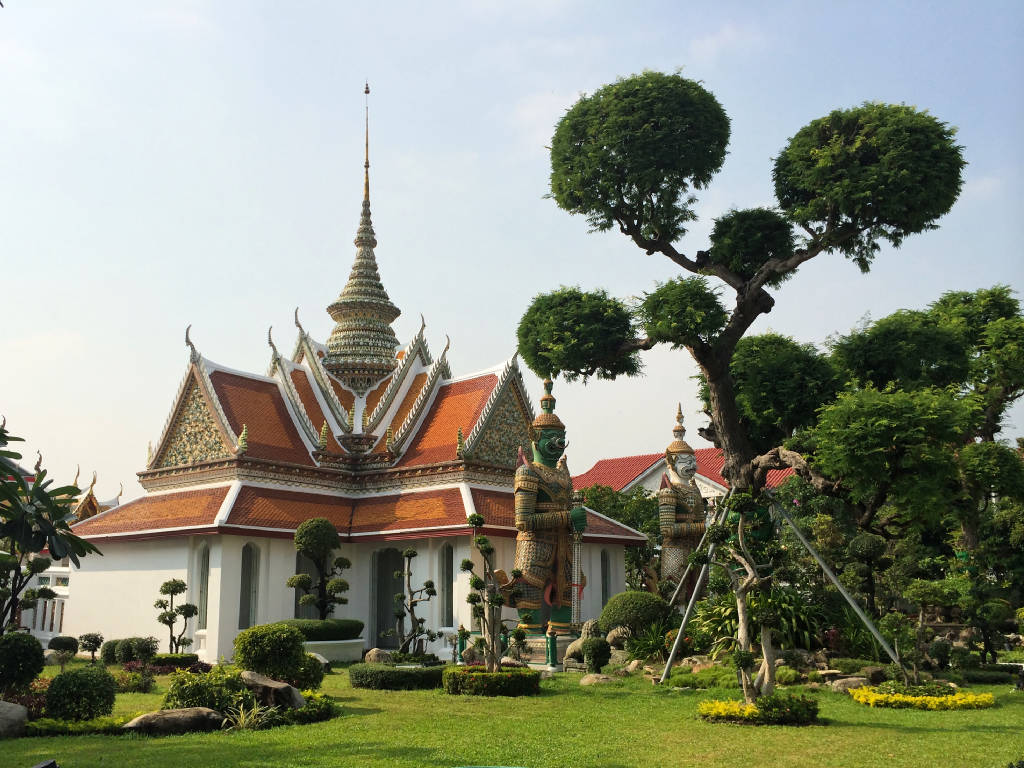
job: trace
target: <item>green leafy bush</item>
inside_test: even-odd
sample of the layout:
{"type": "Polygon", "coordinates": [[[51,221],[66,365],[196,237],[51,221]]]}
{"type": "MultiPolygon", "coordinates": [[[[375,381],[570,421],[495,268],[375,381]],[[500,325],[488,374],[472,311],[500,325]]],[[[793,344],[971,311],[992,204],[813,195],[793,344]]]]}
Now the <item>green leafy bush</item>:
{"type": "Polygon", "coordinates": [[[29,720],[41,719],[45,711],[46,692],[53,679],[48,677],[37,677],[26,687],[13,692],[9,691],[3,697],[4,701],[26,707],[29,720]]]}
{"type": "Polygon", "coordinates": [[[776,682],[781,685],[791,685],[800,681],[800,673],[796,670],[790,667],[784,665],[776,668],[776,682]]]}
{"type": "Polygon", "coordinates": [[[323,664],[310,654],[305,655],[297,671],[293,676],[284,680],[298,689],[317,689],[321,687],[325,673],[323,664]]]}
{"type": "Polygon", "coordinates": [[[100,657],[103,664],[113,664],[117,663],[117,649],[121,641],[120,639],[112,639],[104,642],[101,647],[100,652],[100,657]]]}
{"type": "Polygon", "coordinates": [[[514,696],[535,695],[539,693],[540,672],[529,668],[503,668],[497,672],[489,673],[484,666],[449,666],[444,669],[442,680],[443,687],[446,693],[483,696],[514,696]]]}
{"type": "Polygon", "coordinates": [[[361,663],[352,665],[348,670],[350,681],[353,687],[380,690],[402,690],[431,689],[441,687],[443,667],[398,668],[390,665],[361,663]]]}
{"type": "MultiPolygon", "coordinates": [[[[659,624],[665,621],[672,612],[667,602],[660,597],[644,591],[626,591],[611,597],[600,614],[599,623],[602,631],[606,633],[619,626],[627,627],[634,636],[653,624],[659,624]]],[[[668,628],[661,632],[662,639],[668,628]]]]}
{"type": "Polygon", "coordinates": [[[155,655],[159,646],[159,641],[154,637],[132,637],[117,641],[115,656],[117,662],[123,664],[134,661],[149,663],[155,655]]]}
{"type": "Polygon", "coordinates": [[[429,653],[403,653],[395,651],[391,655],[393,664],[421,664],[425,666],[437,666],[446,664],[435,654],[429,653]]]}
{"type": "Polygon", "coordinates": [[[168,709],[195,707],[207,707],[223,713],[229,709],[252,705],[256,699],[241,678],[241,669],[228,665],[218,665],[206,673],[195,673],[183,670],[179,670],[173,673],[161,708],[168,709]]]}
{"type": "Polygon", "coordinates": [[[187,668],[195,664],[199,661],[198,655],[194,653],[179,653],[175,654],[169,653],[158,653],[153,656],[151,662],[153,666],[164,667],[187,668]]]}
{"type": "Polygon", "coordinates": [[[24,735],[37,737],[52,736],[98,734],[123,734],[122,726],[142,713],[104,716],[78,721],[49,718],[41,718],[27,722],[25,728],[24,735]]]}
{"type": "Polygon", "coordinates": [[[44,666],[44,657],[43,650],[37,639],[26,633],[10,632],[0,637],[0,694],[13,690],[27,687],[42,671],[44,666]]]}
{"type": "Polygon", "coordinates": [[[899,694],[907,696],[945,696],[955,692],[946,683],[935,681],[930,681],[917,684],[906,684],[898,680],[890,680],[873,687],[878,693],[891,694],[899,694]]]}
{"type": "Polygon", "coordinates": [[[783,725],[806,725],[816,722],[818,717],[818,702],[812,698],[804,695],[776,692],[769,695],[760,697],[755,703],[758,713],[758,721],[764,724],[783,725]]]}
{"type": "Polygon", "coordinates": [[[588,671],[592,673],[600,673],[601,669],[609,662],[611,655],[611,646],[604,637],[592,637],[584,640],[582,644],[584,660],[587,666],[588,671]]]}
{"type": "Polygon", "coordinates": [[[953,646],[950,651],[950,663],[951,667],[961,670],[976,668],[980,666],[981,662],[980,656],[964,647],[958,646],[953,646]]]}
{"type": "Polygon", "coordinates": [[[824,679],[820,672],[816,670],[810,670],[807,674],[808,682],[813,683],[821,683],[824,679]]]}
{"type": "Polygon", "coordinates": [[[277,680],[287,680],[294,679],[300,674],[307,655],[303,647],[304,638],[301,632],[294,627],[281,624],[267,624],[252,627],[241,632],[236,637],[234,643],[234,661],[241,668],[262,674],[277,680]]]}
{"type": "Polygon", "coordinates": [[[293,627],[299,630],[307,641],[334,641],[354,639],[361,637],[364,626],[364,622],[354,619],[287,619],[276,624],[293,627]]]}
{"type": "Polygon", "coordinates": [[[332,718],[341,713],[341,707],[326,695],[312,690],[303,690],[302,694],[306,701],[305,705],[298,709],[284,711],[283,716],[286,722],[298,724],[305,724],[324,721],[332,718]]]}
{"type": "Polygon", "coordinates": [[[152,673],[149,669],[143,669],[136,671],[122,671],[114,675],[118,693],[149,693],[153,688],[155,684],[155,679],[152,673]]]}
{"type": "Polygon", "coordinates": [[[71,669],[56,676],[46,692],[46,713],[52,717],[64,720],[89,720],[112,713],[117,687],[115,679],[105,668],[95,665],[71,669]]]}
{"type": "Polygon", "coordinates": [[[100,650],[103,640],[102,634],[96,633],[84,633],[78,637],[81,649],[90,653],[92,662],[95,663],[96,652],[100,650]]]}
{"type": "Polygon", "coordinates": [[[928,654],[934,661],[938,669],[945,669],[949,667],[952,646],[949,641],[941,639],[936,639],[929,644],[928,654]]]}
{"type": "MultiPolygon", "coordinates": [[[[659,621],[645,627],[638,632],[632,633],[625,640],[624,648],[631,659],[644,661],[653,657],[661,659],[665,659],[669,648],[668,639],[669,634],[677,630],[667,630],[668,622],[664,620],[659,621]]],[[[672,637],[674,642],[674,633],[672,637]]]]}
{"type": "Polygon", "coordinates": [[[829,660],[829,664],[832,668],[840,671],[845,675],[854,675],[860,672],[860,670],[867,666],[876,666],[876,663],[870,660],[862,659],[837,657],[829,660]]]}
{"type": "Polygon", "coordinates": [[[699,671],[695,673],[679,671],[673,673],[669,679],[670,685],[674,687],[685,687],[703,689],[715,688],[738,689],[740,685],[734,670],[726,667],[714,666],[699,671]]]}
{"type": "Polygon", "coordinates": [[[78,653],[79,645],[77,638],[69,636],[62,636],[58,635],[50,639],[47,646],[47,649],[62,652],[67,652],[73,655],[78,653]]]}
{"type": "Polygon", "coordinates": [[[983,684],[1000,684],[1013,682],[1015,677],[1014,673],[996,670],[982,669],[964,669],[961,673],[963,680],[968,683],[983,684]]]}

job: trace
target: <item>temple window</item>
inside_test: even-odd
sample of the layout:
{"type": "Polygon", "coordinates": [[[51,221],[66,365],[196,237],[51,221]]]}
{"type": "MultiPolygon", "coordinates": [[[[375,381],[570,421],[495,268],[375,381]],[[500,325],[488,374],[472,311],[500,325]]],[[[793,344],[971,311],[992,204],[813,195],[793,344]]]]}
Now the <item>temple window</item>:
{"type": "Polygon", "coordinates": [[[240,602],[238,628],[243,629],[256,625],[256,614],[258,591],[258,579],[259,555],[257,547],[250,542],[242,548],[241,570],[240,602]]]}

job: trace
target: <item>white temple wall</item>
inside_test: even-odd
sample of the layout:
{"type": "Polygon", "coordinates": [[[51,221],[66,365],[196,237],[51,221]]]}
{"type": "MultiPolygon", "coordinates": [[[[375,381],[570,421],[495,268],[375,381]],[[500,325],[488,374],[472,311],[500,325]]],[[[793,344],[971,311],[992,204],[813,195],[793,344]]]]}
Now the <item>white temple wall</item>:
{"type": "Polygon", "coordinates": [[[62,633],[75,637],[88,632],[100,632],[106,640],[151,635],[159,639],[161,652],[168,651],[168,631],[156,618],[158,611],[153,606],[162,583],[173,578],[188,579],[189,549],[187,539],[164,538],[147,541],[122,542],[101,540],[95,542],[103,556],[92,554],[80,559],[81,567],[73,573],[62,633]]]}

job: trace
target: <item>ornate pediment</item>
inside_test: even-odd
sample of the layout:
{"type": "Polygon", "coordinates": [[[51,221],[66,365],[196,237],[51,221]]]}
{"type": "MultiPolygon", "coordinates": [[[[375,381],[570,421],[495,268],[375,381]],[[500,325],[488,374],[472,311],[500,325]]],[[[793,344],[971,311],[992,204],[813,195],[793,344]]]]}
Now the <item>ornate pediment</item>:
{"type": "Polygon", "coordinates": [[[235,455],[234,446],[230,446],[207,397],[193,375],[179,401],[171,426],[150,469],[155,469],[192,464],[214,460],[231,458],[235,455]]]}
{"type": "Polygon", "coordinates": [[[473,441],[469,448],[468,458],[485,463],[514,468],[519,447],[529,456],[531,451],[529,428],[532,417],[522,400],[522,396],[516,387],[508,386],[500,394],[481,432],[473,441]]]}

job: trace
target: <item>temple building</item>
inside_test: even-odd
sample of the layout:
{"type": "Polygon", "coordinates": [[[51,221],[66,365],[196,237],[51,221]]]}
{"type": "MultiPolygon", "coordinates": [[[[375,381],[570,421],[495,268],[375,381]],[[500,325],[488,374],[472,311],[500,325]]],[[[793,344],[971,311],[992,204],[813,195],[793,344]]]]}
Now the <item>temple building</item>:
{"type": "MultiPolygon", "coordinates": [[[[367,141],[362,208],[355,242],[356,256],[346,285],[327,310],[335,324],[325,344],[305,332],[296,310],[297,339],[290,355],[281,354],[269,332],[270,362],[266,374],[237,371],[200,354],[187,330],[188,364],[164,429],[139,477],[146,495],[84,519],[73,530],[98,546],[104,555],[85,557],[74,579],[74,604],[64,625],[66,635],[98,631],[111,638],[152,634],[167,642],[152,606],[162,582],[177,577],[188,583],[187,600],[199,606],[199,615],[189,622],[194,651],[207,661],[233,656],[233,639],[243,627],[309,615],[285,580],[304,567],[293,546],[293,533],[302,520],[327,517],[341,533],[341,554],[350,559],[348,604],[336,607],[333,616],[364,620],[364,647],[389,647],[395,640],[380,635],[395,626],[393,596],[403,588],[393,573],[403,567],[402,550],[414,547],[413,586],[433,579],[438,593],[426,606],[426,626],[449,636],[461,625],[472,628],[467,577],[457,564],[475,556],[466,516],[480,512],[497,550],[498,567],[512,568],[515,541],[512,481],[519,449],[530,450],[529,428],[535,413],[514,356],[485,371],[455,377],[447,362],[448,343],[437,356],[429,349],[424,326],[402,347],[391,325],[401,313],[382,285],[374,250],[377,242],[371,220],[367,141]]],[[[644,535],[589,510],[582,554],[586,583],[581,618],[595,618],[608,597],[624,588],[624,547],[645,542],[644,535]]],[[[448,653],[441,638],[429,650],[448,653]]]]}

